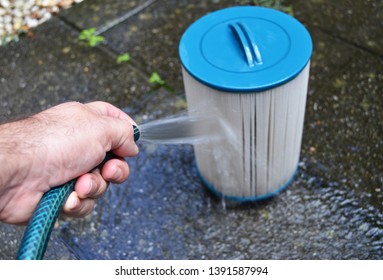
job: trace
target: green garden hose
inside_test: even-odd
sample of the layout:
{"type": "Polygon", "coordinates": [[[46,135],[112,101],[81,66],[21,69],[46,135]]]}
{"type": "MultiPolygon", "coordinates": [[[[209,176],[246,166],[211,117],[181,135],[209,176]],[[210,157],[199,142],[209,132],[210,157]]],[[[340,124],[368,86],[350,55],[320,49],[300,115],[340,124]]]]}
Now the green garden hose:
{"type": "MultiPolygon", "coordinates": [[[[30,220],[26,229],[20,245],[17,257],[18,260],[38,260],[43,258],[52,230],[58,215],[60,213],[64,203],[74,188],[77,179],[74,179],[64,184],[53,188],[43,195],[34,212],[30,220]]],[[[134,140],[137,141],[140,136],[140,132],[138,128],[133,125],[134,131],[134,140]]],[[[107,158],[111,155],[108,153],[107,158]]]]}

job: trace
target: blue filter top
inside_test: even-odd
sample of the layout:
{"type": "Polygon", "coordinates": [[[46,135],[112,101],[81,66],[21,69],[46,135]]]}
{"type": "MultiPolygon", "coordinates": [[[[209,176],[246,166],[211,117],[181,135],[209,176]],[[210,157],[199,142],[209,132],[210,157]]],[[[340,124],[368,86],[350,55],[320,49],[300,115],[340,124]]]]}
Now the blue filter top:
{"type": "Polygon", "coordinates": [[[181,39],[179,47],[179,52],[182,64],[189,74],[204,84],[222,91],[235,92],[254,92],[269,89],[285,83],[297,76],[307,64],[312,54],[312,43],[310,35],[304,26],[291,16],[273,9],[250,6],[243,6],[224,9],[209,14],[196,21],[186,30],[181,39]]]}

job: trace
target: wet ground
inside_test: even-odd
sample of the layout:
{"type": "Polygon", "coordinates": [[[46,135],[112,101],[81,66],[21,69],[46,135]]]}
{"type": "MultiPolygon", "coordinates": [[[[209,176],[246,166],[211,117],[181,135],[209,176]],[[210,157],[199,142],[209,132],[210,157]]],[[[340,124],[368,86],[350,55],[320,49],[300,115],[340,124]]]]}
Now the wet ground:
{"type": "MultiPolygon", "coordinates": [[[[131,178],[126,184],[110,186],[106,195],[98,201],[95,212],[87,218],[76,220],[61,218],[59,227],[54,230],[45,259],[356,259],[383,259],[383,100],[382,96],[383,80],[382,1],[340,1],[312,0],[308,1],[283,1],[284,6],[292,5],[294,16],[304,23],[313,37],[314,46],[299,173],[289,188],[278,196],[266,201],[241,205],[228,204],[213,196],[204,188],[197,175],[192,147],[188,146],[165,146],[141,145],[140,155],[135,159],[128,159],[131,166],[131,178]]],[[[104,100],[126,109],[137,121],[154,119],[184,110],[186,105],[177,50],[180,37],[189,24],[206,13],[228,6],[249,4],[254,1],[177,1],[173,0],[101,1],[85,1],[34,29],[34,33],[21,38],[19,42],[0,47],[0,121],[21,117],[69,100],[85,101],[104,100]],[[105,44],[92,48],[78,39],[80,30],[96,27],[106,39],[105,44]],[[169,86],[159,88],[149,83],[149,76],[157,71],[169,86]],[[131,62],[118,64],[115,58],[124,52],[130,53],[131,62]]],[[[14,259],[23,231],[23,227],[0,224],[0,259],[14,259]]]]}

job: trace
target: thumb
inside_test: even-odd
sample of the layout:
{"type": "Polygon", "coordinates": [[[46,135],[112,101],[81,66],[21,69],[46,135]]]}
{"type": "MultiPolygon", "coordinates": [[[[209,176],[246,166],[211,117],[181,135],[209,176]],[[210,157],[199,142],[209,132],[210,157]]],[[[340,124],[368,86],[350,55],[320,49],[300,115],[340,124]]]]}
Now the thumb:
{"type": "Polygon", "coordinates": [[[106,102],[97,101],[85,104],[90,108],[96,112],[104,118],[105,122],[104,124],[107,137],[107,151],[112,151],[117,155],[122,157],[131,156],[136,156],[139,150],[134,140],[134,134],[133,125],[137,125],[131,117],[121,110],[111,104],[106,102]]]}
{"type": "Polygon", "coordinates": [[[134,140],[134,130],[133,126],[129,121],[120,119],[111,118],[109,117],[110,120],[107,123],[109,134],[109,139],[110,149],[115,154],[121,157],[130,157],[135,156],[139,153],[139,149],[134,140]]]}

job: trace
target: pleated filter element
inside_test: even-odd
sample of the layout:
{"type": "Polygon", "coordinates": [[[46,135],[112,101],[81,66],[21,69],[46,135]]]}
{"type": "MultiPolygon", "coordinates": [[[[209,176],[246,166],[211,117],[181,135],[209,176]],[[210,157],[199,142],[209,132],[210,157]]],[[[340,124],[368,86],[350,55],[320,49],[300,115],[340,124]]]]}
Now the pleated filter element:
{"type": "Polygon", "coordinates": [[[296,19],[276,10],[258,7],[233,7],[212,13],[196,21],[185,32],[181,40],[179,48],[189,114],[215,117],[219,121],[223,137],[218,140],[194,145],[197,166],[202,179],[208,188],[219,196],[242,201],[262,199],[277,194],[291,182],[297,170],[300,152],[306,101],[312,45],[309,33],[296,19]]]}

